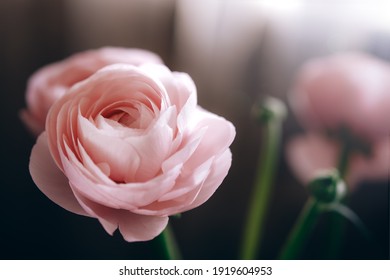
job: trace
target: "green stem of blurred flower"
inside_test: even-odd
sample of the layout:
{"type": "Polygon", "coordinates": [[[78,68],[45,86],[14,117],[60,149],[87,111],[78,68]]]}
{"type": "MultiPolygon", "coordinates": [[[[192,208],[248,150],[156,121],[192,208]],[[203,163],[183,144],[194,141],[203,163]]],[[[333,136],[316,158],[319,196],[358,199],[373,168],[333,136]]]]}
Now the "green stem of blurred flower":
{"type": "Polygon", "coordinates": [[[268,103],[264,105],[263,110],[258,117],[261,118],[263,125],[263,136],[258,165],[258,169],[256,173],[254,188],[251,198],[250,204],[241,244],[239,258],[248,260],[256,258],[262,241],[269,202],[270,201],[272,185],[278,159],[282,128],[282,121],[285,115],[284,106],[280,101],[272,98],[268,103]]]}
{"type": "MultiPolygon", "coordinates": [[[[342,245],[347,225],[346,221],[344,217],[336,213],[330,213],[329,230],[327,235],[327,239],[324,243],[326,247],[324,249],[324,259],[339,259],[342,247],[342,245]]],[[[346,176],[348,168],[349,158],[352,151],[351,143],[348,140],[349,138],[342,140],[342,146],[339,157],[338,165],[337,168],[340,176],[344,181],[346,176]]],[[[340,204],[347,205],[348,198],[346,195],[340,202],[340,204]]]]}
{"type": "Polygon", "coordinates": [[[164,230],[156,239],[157,239],[158,247],[159,251],[161,254],[162,259],[171,260],[177,260],[181,259],[181,256],[180,251],[174,236],[171,226],[168,224],[166,228],[164,230]]]}
{"type": "Polygon", "coordinates": [[[339,176],[338,172],[334,170],[329,170],[320,174],[309,183],[307,187],[310,195],[295,224],[289,235],[280,255],[280,259],[299,259],[302,257],[302,253],[309,238],[321,214],[326,211],[332,206],[336,207],[345,194],[346,188],[344,181],[339,176]]]}
{"type": "Polygon", "coordinates": [[[286,243],[282,250],[282,252],[278,258],[286,260],[293,259],[299,259],[300,254],[302,250],[318,220],[319,215],[322,211],[319,202],[314,198],[310,197],[307,201],[298,219],[289,235],[286,243]]]}
{"type": "Polygon", "coordinates": [[[353,148],[351,145],[350,141],[347,140],[347,139],[342,141],[342,147],[340,153],[338,162],[337,169],[339,173],[340,179],[341,177],[344,181],[348,170],[348,168],[349,158],[353,148]]]}

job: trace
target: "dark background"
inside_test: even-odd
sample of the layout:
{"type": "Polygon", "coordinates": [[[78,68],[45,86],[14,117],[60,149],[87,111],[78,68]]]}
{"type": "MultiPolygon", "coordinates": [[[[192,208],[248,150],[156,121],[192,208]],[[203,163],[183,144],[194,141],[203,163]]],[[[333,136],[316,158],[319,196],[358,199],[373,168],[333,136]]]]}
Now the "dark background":
{"type": "MultiPolygon", "coordinates": [[[[64,58],[75,52],[107,45],[146,48],[159,54],[171,69],[190,73],[198,87],[200,105],[231,120],[237,128],[237,136],[232,146],[233,160],[231,171],[217,192],[208,202],[172,221],[173,228],[185,259],[237,259],[239,240],[254,176],[262,131],[251,118],[250,113],[253,102],[267,93],[284,99],[294,72],[301,63],[310,57],[348,49],[358,49],[375,54],[385,59],[389,58],[390,38],[386,32],[368,28],[360,30],[352,28],[354,20],[340,27],[329,23],[330,13],[314,25],[311,10],[298,20],[290,15],[268,13],[263,7],[237,1],[218,2],[190,1],[92,1],[10,0],[0,2],[0,129],[1,133],[0,154],[0,259],[154,259],[162,257],[156,254],[156,242],[126,243],[117,231],[112,238],[103,229],[97,220],[76,215],[63,210],[44,196],[32,182],[28,169],[29,155],[35,141],[18,118],[19,109],[26,107],[24,96],[28,77],[39,67],[64,58]],[[295,28],[285,32],[284,20],[295,28]],[[336,31],[339,37],[333,38],[336,31]],[[348,38],[340,42],[339,38],[348,38]]],[[[352,226],[348,226],[340,259],[389,259],[389,181],[373,183],[364,183],[351,195],[350,206],[362,219],[374,235],[377,246],[369,245],[352,226]]],[[[258,256],[263,259],[274,259],[307,197],[306,191],[289,171],[282,151],[265,231],[265,243],[258,256]]],[[[323,244],[324,232],[328,232],[326,215],[315,231],[302,258],[313,259],[322,257],[319,250],[323,244]]],[[[291,113],[285,124],[283,143],[300,129],[291,113]]],[[[339,9],[334,5],[328,9],[339,9]]]]}

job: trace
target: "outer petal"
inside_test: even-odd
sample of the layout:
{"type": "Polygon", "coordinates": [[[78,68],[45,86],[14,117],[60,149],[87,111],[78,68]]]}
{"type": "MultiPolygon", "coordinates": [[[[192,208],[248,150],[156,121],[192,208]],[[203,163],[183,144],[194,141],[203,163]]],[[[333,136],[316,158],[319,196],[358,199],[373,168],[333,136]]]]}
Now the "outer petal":
{"type": "Polygon", "coordinates": [[[293,137],[293,139],[289,141],[286,147],[286,158],[292,171],[302,183],[306,184],[315,177],[318,172],[324,169],[336,168],[336,162],[338,151],[338,146],[333,142],[327,141],[326,138],[316,134],[310,134],[293,137]]]}
{"type": "MultiPolygon", "coordinates": [[[[184,174],[177,179],[175,186],[171,191],[163,195],[156,201],[144,207],[134,210],[136,213],[148,215],[172,215],[183,212],[183,211],[194,208],[191,205],[195,199],[203,185],[205,181],[209,176],[214,158],[212,157],[196,169],[190,174],[184,174]]],[[[219,187],[219,184],[214,187],[219,187]]]]}
{"type": "Polygon", "coordinates": [[[162,232],[167,225],[168,221],[168,217],[148,216],[135,214],[129,211],[109,208],[94,202],[75,192],[76,196],[80,203],[92,217],[98,218],[100,222],[107,232],[112,235],[115,230],[119,227],[120,232],[126,241],[130,242],[151,240],[162,232]]]}
{"type": "MultiPolygon", "coordinates": [[[[173,194],[177,197],[169,201],[159,201],[155,203],[137,211],[137,212],[151,215],[156,214],[162,214],[171,215],[187,211],[196,208],[208,200],[215,192],[221,184],[228,173],[231,163],[232,156],[230,150],[228,149],[221,155],[215,159],[212,157],[212,164],[207,164],[208,168],[207,176],[202,179],[200,183],[195,182],[193,185],[183,185],[183,189],[173,194]]],[[[203,167],[200,167],[200,172],[205,171],[203,167]]]]}
{"type": "Polygon", "coordinates": [[[191,158],[185,163],[185,168],[190,170],[195,168],[211,157],[222,153],[228,149],[234,139],[236,133],[235,128],[230,122],[223,118],[206,111],[199,107],[193,114],[194,127],[190,122],[189,134],[201,129],[206,129],[203,137],[198,147],[191,158]]]}
{"type": "Polygon", "coordinates": [[[156,202],[136,210],[137,213],[152,215],[170,215],[192,209],[204,203],[216,190],[220,185],[226,176],[231,165],[231,153],[228,147],[233,139],[235,134],[234,127],[228,122],[221,118],[217,118],[210,114],[209,119],[205,118],[204,122],[209,121],[209,125],[203,124],[198,131],[202,137],[200,143],[197,137],[191,141],[181,150],[166,162],[167,167],[181,157],[184,163],[180,176],[176,182],[175,187],[167,193],[159,198],[156,202]]]}
{"type": "Polygon", "coordinates": [[[58,167],[56,165],[51,156],[48,146],[46,133],[42,133],[37,140],[37,142],[32,150],[29,167],[31,175],[35,183],[42,192],[50,199],[65,209],[74,213],[84,215],[88,215],[77,201],[69,185],[68,180],[58,167]]]}
{"type": "Polygon", "coordinates": [[[208,176],[199,192],[192,203],[189,205],[188,209],[191,209],[197,207],[202,204],[210,198],[221,184],[227,175],[231,165],[232,159],[232,155],[230,149],[228,149],[221,155],[215,159],[211,168],[209,176],[208,176]]]}

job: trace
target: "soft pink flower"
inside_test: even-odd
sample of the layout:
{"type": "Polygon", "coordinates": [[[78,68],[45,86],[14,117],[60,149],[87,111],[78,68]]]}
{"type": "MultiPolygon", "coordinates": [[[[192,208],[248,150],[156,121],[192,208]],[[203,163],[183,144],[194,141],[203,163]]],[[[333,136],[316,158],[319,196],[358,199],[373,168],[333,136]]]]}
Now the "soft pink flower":
{"type": "Polygon", "coordinates": [[[145,63],[155,63],[162,64],[161,58],[157,55],[149,51],[138,49],[130,49],[115,47],[107,47],[99,49],[86,51],[76,54],[62,61],[48,65],[40,69],[31,76],[28,83],[26,97],[27,109],[21,111],[20,117],[33,134],[38,135],[44,130],[46,117],[49,110],[53,103],[57,100],[74,84],[87,78],[101,68],[108,65],[116,63],[125,63],[133,65],[139,65],[145,63]]]}
{"type": "Polygon", "coordinates": [[[305,64],[299,72],[290,96],[292,108],[299,121],[307,128],[321,130],[325,129],[336,130],[343,126],[347,127],[357,135],[370,140],[380,138],[388,134],[390,130],[390,65],[367,54],[355,53],[342,53],[323,58],[314,59],[305,64]]]}
{"type": "MultiPolygon", "coordinates": [[[[340,150],[340,143],[314,133],[308,133],[304,135],[297,136],[288,142],[286,149],[286,158],[292,170],[301,182],[307,183],[323,170],[332,169],[336,169],[340,150]]],[[[390,164],[390,138],[385,138],[377,142],[372,148],[371,154],[367,156],[362,154],[356,153],[351,156],[346,178],[345,179],[351,190],[360,182],[367,181],[378,181],[388,179],[390,164]]]]}
{"type": "Polygon", "coordinates": [[[169,216],[189,210],[202,204],[214,193],[227,174],[231,164],[231,153],[229,147],[235,136],[235,128],[230,122],[197,106],[196,88],[191,78],[185,73],[170,72],[164,65],[145,64],[138,67],[120,64],[103,68],[85,80],[75,85],[52,106],[47,117],[46,131],[40,135],[32,151],[30,162],[30,171],[33,179],[42,192],[59,205],[72,212],[97,218],[107,232],[111,234],[118,228],[127,241],[137,241],[150,240],[159,234],[167,224],[169,216]]]}

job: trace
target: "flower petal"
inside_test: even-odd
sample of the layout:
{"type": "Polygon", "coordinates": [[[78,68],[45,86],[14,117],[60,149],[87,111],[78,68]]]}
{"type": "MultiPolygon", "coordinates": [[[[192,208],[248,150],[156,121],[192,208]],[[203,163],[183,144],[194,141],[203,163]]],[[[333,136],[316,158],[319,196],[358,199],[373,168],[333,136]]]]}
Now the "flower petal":
{"type": "Polygon", "coordinates": [[[185,163],[185,167],[189,169],[194,169],[201,164],[207,160],[211,157],[222,153],[229,148],[234,138],[236,133],[235,128],[230,122],[223,118],[211,113],[206,111],[199,107],[194,114],[193,118],[198,121],[191,132],[192,133],[203,128],[207,128],[202,139],[202,140],[190,159],[185,163]]]}
{"type": "Polygon", "coordinates": [[[65,209],[74,213],[82,215],[88,215],[79,204],[76,199],[69,185],[68,180],[66,177],[56,165],[50,153],[48,146],[46,133],[42,133],[38,138],[36,143],[32,150],[29,167],[31,175],[35,183],[42,192],[50,199],[65,209]]]}
{"type": "Polygon", "coordinates": [[[126,179],[130,178],[134,178],[138,170],[140,163],[140,157],[138,153],[130,142],[120,138],[107,135],[107,131],[102,131],[96,128],[90,121],[80,115],[78,118],[78,137],[83,148],[95,163],[106,162],[110,167],[111,172],[109,176],[113,181],[120,182],[125,182],[126,179]]]}
{"type": "Polygon", "coordinates": [[[232,156],[229,148],[216,158],[211,158],[197,169],[194,171],[193,175],[185,178],[179,179],[173,191],[163,196],[157,201],[145,207],[135,210],[136,213],[151,215],[172,215],[190,210],[197,207],[202,204],[210,198],[221,184],[226,176],[231,165],[232,156]]]}
{"type": "Polygon", "coordinates": [[[219,157],[216,157],[210,169],[210,172],[207,178],[204,182],[199,192],[192,203],[188,207],[182,210],[185,211],[197,207],[202,204],[210,198],[217,189],[222,183],[224,179],[227,175],[231,165],[232,159],[232,155],[230,149],[226,149],[219,157]]]}
{"type": "Polygon", "coordinates": [[[118,227],[125,240],[129,242],[142,241],[147,241],[153,239],[163,231],[167,225],[169,217],[148,216],[135,214],[129,211],[117,209],[113,209],[94,202],[75,192],[77,198],[80,203],[88,212],[92,217],[96,217],[107,232],[111,235],[118,227]]]}
{"type": "Polygon", "coordinates": [[[309,183],[321,170],[327,169],[336,168],[336,162],[339,149],[335,142],[332,142],[317,134],[309,134],[295,137],[289,141],[286,147],[286,157],[292,170],[299,180],[305,184],[309,183]]]}
{"type": "Polygon", "coordinates": [[[101,182],[97,182],[94,177],[92,177],[88,170],[83,167],[77,160],[74,155],[69,154],[70,158],[69,159],[61,153],[61,158],[65,173],[72,185],[74,191],[76,191],[85,197],[95,202],[111,208],[120,209],[133,210],[138,207],[142,207],[151,203],[173,188],[177,177],[179,176],[182,165],[179,165],[165,173],[158,176],[146,182],[140,183],[133,183],[108,185],[101,182]]]}
{"type": "Polygon", "coordinates": [[[177,111],[180,112],[189,99],[193,100],[192,104],[196,105],[197,102],[196,87],[193,81],[190,76],[186,73],[172,72],[164,65],[145,64],[140,67],[142,69],[155,80],[160,81],[164,88],[169,100],[170,100],[171,105],[175,105],[177,107],[177,111]]]}

